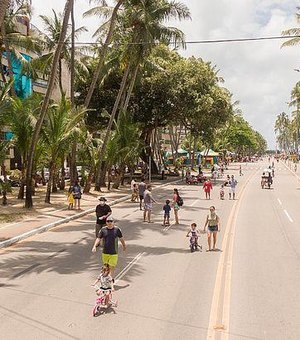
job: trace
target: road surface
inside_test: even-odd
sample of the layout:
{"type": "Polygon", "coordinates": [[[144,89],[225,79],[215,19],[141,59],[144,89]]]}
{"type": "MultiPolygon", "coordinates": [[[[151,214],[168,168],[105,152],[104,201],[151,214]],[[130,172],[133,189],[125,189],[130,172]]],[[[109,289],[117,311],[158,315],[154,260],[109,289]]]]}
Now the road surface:
{"type": "Polygon", "coordinates": [[[91,285],[99,273],[100,263],[100,251],[93,255],[91,251],[94,240],[94,216],[90,215],[29,239],[0,252],[0,337],[5,340],[28,339],[105,339],[120,340],[128,339],[167,340],[195,339],[199,340],[218,339],[246,340],[254,339],[271,340],[300,339],[300,295],[299,291],[300,271],[300,251],[299,206],[300,190],[299,179],[282,163],[276,164],[274,184],[272,190],[260,188],[260,175],[268,162],[259,162],[243,165],[244,176],[238,176],[238,166],[234,166],[226,172],[235,175],[238,181],[237,200],[229,200],[227,191],[224,202],[218,199],[219,185],[214,187],[211,200],[206,200],[202,187],[178,184],[177,188],[184,199],[184,205],[180,211],[180,225],[164,228],[161,224],[163,218],[161,209],[165,200],[172,197],[173,186],[168,186],[153,194],[159,202],[154,209],[154,224],[143,223],[138,204],[125,202],[113,207],[113,215],[123,232],[128,247],[125,253],[119,248],[119,261],[117,269],[114,297],[119,303],[118,307],[109,309],[96,318],[91,315],[96,295],[91,285]],[[210,205],[215,205],[221,220],[221,228],[217,245],[221,252],[206,252],[206,235],[201,235],[200,242],[203,246],[204,252],[190,253],[186,236],[187,227],[194,221],[202,229],[210,205]]]}

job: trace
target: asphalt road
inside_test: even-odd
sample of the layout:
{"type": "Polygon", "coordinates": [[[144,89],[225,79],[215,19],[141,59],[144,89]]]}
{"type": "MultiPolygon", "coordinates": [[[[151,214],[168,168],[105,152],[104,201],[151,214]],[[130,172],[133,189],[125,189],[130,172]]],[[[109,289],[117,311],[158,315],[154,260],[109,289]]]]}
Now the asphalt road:
{"type": "Polygon", "coordinates": [[[136,203],[125,202],[113,207],[113,214],[123,232],[128,248],[125,254],[120,250],[114,297],[119,303],[118,307],[109,309],[96,318],[91,315],[96,295],[91,285],[100,271],[100,252],[92,255],[91,250],[94,239],[94,216],[90,215],[29,239],[14,246],[0,251],[0,337],[6,340],[14,339],[111,339],[116,340],[133,339],[171,339],[271,339],[300,339],[299,248],[300,241],[298,200],[300,195],[299,181],[282,163],[276,164],[274,189],[260,189],[260,175],[267,162],[243,165],[244,176],[238,176],[237,168],[228,170],[227,174],[235,174],[238,180],[237,200],[228,200],[227,191],[225,201],[220,201],[218,195],[219,187],[214,188],[211,200],[205,200],[202,188],[198,186],[176,185],[184,199],[184,205],[180,212],[181,225],[165,229],[161,226],[162,218],[161,208],[166,198],[171,198],[173,186],[168,186],[153,194],[159,202],[154,208],[154,224],[142,223],[142,213],[136,203]],[[203,228],[209,205],[215,205],[222,223],[218,243],[219,252],[206,252],[206,235],[201,235],[200,242],[203,246],[204,252],[190,253],[186,233],[189,223],[194,222],[203,228]]]}

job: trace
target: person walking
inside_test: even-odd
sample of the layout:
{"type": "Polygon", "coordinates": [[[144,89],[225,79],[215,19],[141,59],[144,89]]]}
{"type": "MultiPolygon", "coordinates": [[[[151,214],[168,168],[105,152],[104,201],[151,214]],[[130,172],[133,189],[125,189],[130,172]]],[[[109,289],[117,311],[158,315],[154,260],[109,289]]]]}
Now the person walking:
{"type": "Polygon", "coordinates": [[[206,199],[210,199],[210,193],[212,189],[213,189],[212,184],[209,178],[207,179],[206,180],[203,185],[203,187],[206,197],[206,199]]]}
{"type": "Polygon", "coordinates": [[[230,200],[232,196],[233,198],[234,201],[235,199],[235,193],[237,184],[237,180],[234,177],[234,175],[232,175],[229,181],[229,198],[230,200]]]}
{"type": "Polygon", "coordinates": [[[134,179],[132,179],[131,184],[131,195],[132,193],[131,201],[134,202],[135,200],[135,187],[137,184],[134,179]]]}
{"type": "Polygon", "coordinates": [[[152,188],[150,184],[148,184],[144,193],[144,215],[143,213],[144,218],[144,222],[152,223],[151,219],[152,207],[153,209],[152,202],[157,203],[153,197],[151,192],[152,190],[152,188]]]}
{"type": "Polygon", "coordinates": [[[242,176],[243,176],[242,167],[242,165],[240,165],[239,168],[239,175],[242,176]]]}
{"type": "Polygon", "coordinates": [[[218,215],[216,214],[214,205],[209,208],[209,212],[207,216],[204,228],[204,232],[206,232],[206,227],[207,229],[207,233],[208,249],[205,251],[215,251],[217,250],[216,246],[217,238],[217,233],[220,232],[220,219],[218,215]],[[211,240],[213,236],[213,248],[211,248],[211,240]]]}
{"type": "Polygon", "coordinates": [[[111,207],[107,204],[106,205],[106,201],[107,201],[105,197],[101,197],[97,200],[99,200],[99,204],[96,207],[96,211],[95,209],[96,215],[96,219],[95,234],[96,238],[98,237],[99,233],[99,232],[106,224],[107,219],[112,213],[111,207]]]}
{"type": "Polygon", "coordinates": [[[81,188],[78,182],[79,181],[75,181],[75,183],[72,187],[72,193],[75,200],[75,209],[78,208],[76,209],[80,210],[80,202],[82,194],[81,188]]]}
{"type": "Polygon", "coordinates": [[[146,183],[144,181],[144,176],[143,178],[142,176],[141,181],[138,185],[139,196],[140,204],[140,210],[142,210],[142,205],[144,197],[144,193],[146,189],[146,183]]]}
{"type": "Polygon", "coordinates": [[[103,243],[102,260],[102,264],[108,264],[110,269],[110,273],[113,279],[114,277],[114,272],[117,265],[118,259],[118,239],[119,239],[125,252],[126,248],[126,244],[122,232],[120,228],[114,225],[114,219],[110,215],[106,220],[106,226],[101,229],[97,238],[96,239],[92,248],[92,252],[95,253],[97,249],[101,242],[103,243]]]}
{"type": "Polygon", "coordinates": [[[174,211],[175,223],[177,226],[179,223],[179,221],[178,212],[180,208],[179,204],[178,204],[180,197],[178,190],[178,189],[175,188],[173,194],[173,207],[174,211]]]}

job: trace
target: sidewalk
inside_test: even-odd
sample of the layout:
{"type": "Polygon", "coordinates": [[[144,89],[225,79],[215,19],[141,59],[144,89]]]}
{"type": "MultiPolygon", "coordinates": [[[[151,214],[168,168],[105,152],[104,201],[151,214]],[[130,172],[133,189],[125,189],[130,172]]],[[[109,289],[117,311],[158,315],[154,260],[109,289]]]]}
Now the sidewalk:
{"type": "MultiPolygon", "coordinates": [[[[62,193],[53,194],[52,198],[53,204],[49,205],[40,203],[34,206],[34,210],[27,214],[25,218],[19,221],[11,223],[0,223],[0,249],[11,245],[19,241],[39,233],[44,232],[56,226],[81,217],[94,212],[98,201],[98,196],[105,196],[108,201],[107,203],[111,206],[129,199],[131,196],[130,184],[118,190],[87,194],[82,195],[81,204],[81,210],[68,210],[66,195],[62,193]]],[[[154,189],[165,186],[171,183],[180,182],[181,178],[177,177],[173,177],[166,180],[155,180],[151,183],[154,189]]],[[[27,212],[24,207],[22,209],[23,202],[17,204],[21,206],[11,205],[2,209],[9,209],[8,213],[14,214],[14,209],[20,212],[27,212]]]]}

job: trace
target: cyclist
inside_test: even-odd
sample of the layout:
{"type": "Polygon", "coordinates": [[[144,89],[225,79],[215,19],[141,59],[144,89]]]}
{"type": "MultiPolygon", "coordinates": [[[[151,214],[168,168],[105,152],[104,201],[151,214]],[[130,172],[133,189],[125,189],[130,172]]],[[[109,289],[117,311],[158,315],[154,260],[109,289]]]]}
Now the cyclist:
{"type": "Polygon", "coordinates": [[[100,274],[92,285],[93,286],[95,286],[99,281],[100,283],[100,287],[97,286],[96,293],[99,296],[104,293],[105,295],[105,305],[108,306],[110,297],[110,292],[114,290],[113,284],[113,280],[110,274],[110,268],[108,264],[104,264],[102,267],[100,274]]]}
{"type": "Polygon", "coordinates": [[[196,223],[192,223],[189,230],[188,231],[186,237],[190,237],[190,243],[191,245],[194,241],[197,249],[198,246],[202,251],[202,246],[199,246],[198,242],[198,236],[200,233],[201,232],[197,229],[197,225],[196,223]]]}

